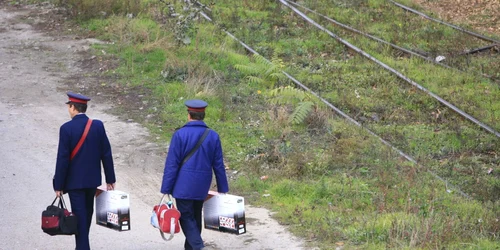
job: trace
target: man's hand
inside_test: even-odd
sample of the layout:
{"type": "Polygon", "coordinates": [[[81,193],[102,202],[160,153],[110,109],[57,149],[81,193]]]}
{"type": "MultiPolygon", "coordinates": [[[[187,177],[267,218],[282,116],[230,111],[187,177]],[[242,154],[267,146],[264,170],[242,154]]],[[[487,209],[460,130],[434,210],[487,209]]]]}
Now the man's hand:
{"type": "Polygon", "coordinates": [[[108,191],[116,189],[115,188],[115,183],[110,183],[112,184],[108,183],[107,185],[107,189],[108,191]]]}
{"type": "Polygon", "coordinates": [[[63,191],[61,190],[57,190],[55,191],[56,197],[61,197],[63,195],[63,191]]]}

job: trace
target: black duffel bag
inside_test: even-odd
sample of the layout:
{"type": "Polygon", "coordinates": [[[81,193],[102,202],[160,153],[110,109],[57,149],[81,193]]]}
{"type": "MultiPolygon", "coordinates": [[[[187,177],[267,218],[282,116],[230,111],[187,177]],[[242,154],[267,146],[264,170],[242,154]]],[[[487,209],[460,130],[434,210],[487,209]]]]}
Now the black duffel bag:
{"type": "Polygon", "coordinates": [[[77,226],[77,217],[67,209],[64,200],[62,196],[55,198],[51,205],[48,206],[47,209],[42,212],[42,222],[41,227],[44,232],[52,236],[57,235],[73,235],[78,233],[77,226]],[[58,206],[54,205],[59,198],[58,206]]]}

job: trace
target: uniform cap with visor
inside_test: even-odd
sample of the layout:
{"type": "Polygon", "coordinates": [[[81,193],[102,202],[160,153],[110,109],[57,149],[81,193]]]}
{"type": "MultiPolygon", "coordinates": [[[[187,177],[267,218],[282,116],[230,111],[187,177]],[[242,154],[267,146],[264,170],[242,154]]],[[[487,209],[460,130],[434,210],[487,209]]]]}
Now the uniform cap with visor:
{"type": "Polygon", "coordinates": [[[188,111],[199,112],[204,112],[206,107],[208,106],[208,103],[202,100],[199,100],[195,99],[193,100],[189,100],[185,101],[185,105],[187,106],[188,110],[188,111]]]}
{"type": "Polygon", "coordinates": [[[87,102],[91,100],[89,97],[79,94],[72,92],[67,92],[67,94],[69,99],[70,100],[65,103],[67,104],[72,103],[76,103],[87,104],[87,102]]]}

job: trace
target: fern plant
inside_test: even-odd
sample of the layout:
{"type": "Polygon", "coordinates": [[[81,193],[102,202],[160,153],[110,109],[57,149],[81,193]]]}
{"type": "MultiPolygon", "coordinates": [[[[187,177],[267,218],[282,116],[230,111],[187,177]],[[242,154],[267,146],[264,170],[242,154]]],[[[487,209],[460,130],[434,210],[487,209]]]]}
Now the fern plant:
{"type": "Polygon", "coordinates": [[[296,106],[288,121],[293,124],[300,124],[304,122],[307,117],[312,111],[315,106],[312,96],[301,90],[290,86],[274,88],[275,85],[281,80],[287,78],[283,73],[284,64],[283,61],[275,56],[271,62],[260,55],[254,54],[253,61],[247,64],[236,64],[234,67],[246,76],[246,78],[250,83],[269,88],[269,104],[282,105],[291,104],[296,106]]]}
{"type": "Polygon", "coordinates": [[[304,122],[307,117],[313,110],[315,108],[314,97],[304,91],[290,86],[286,86],[273,89],[269,91],[269,101],[271,104],[282,105],[288,104],[297,105],[293,112],[289,118],[289,122],[293,124],[300,124],[304,122]]]}
{"type": "Polygon", "coordinates": [[[273,57],[272,61],[269,61],[263,57],[255,53],[253,56],[254,61],[247,64],[237,64],[233,67],[245,75],[249,83],[256,84],[268,88],[272,88],[281,80],[287,77],[283,74],[283,70],[285,66],[282,60],[278,58],[273,57]]]}

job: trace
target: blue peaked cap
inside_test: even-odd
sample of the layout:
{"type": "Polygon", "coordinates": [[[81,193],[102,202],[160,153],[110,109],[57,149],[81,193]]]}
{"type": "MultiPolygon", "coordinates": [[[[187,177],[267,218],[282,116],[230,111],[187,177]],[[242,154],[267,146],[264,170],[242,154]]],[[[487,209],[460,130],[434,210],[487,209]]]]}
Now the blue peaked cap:
{"type": "Polygon", "coordinates": [[[193,100],[189,100],[185,101],[185,102],[186,107],[187,105],[188,111],[203,112],[208,105],[208,103],[202,100],[199,100],[195,99],[193,100]]]}
{"type": "Polygon", "coordinates": [[[69,100],[69,101],[65,103],[68,104],[71,102],[76,103],[88,104],[86,103],[92,99],[88,97],[80,94],[75,93],[70,91],[71,92],[67,92],[67,93],[69,100]]]}

